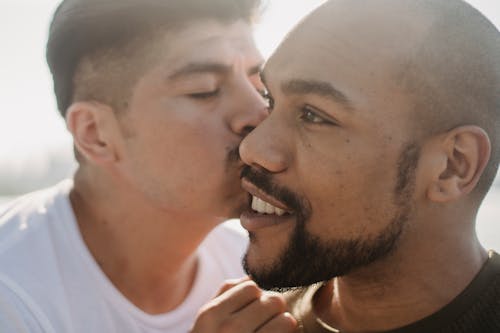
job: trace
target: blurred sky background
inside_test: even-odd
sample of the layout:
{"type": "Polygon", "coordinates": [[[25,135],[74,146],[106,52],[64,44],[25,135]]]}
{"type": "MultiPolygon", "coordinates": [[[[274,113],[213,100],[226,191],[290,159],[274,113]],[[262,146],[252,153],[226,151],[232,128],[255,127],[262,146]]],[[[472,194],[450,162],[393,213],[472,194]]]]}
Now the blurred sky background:
{"type": "MultiPolygon", "coordinates": [[[[0,63],[0,202],[7,200],[1,197],[22,193],[49,185],[71,174],[74,167],[71,149],[71,139],[57,111],[53,94],[51,78],[45,60],[45,47],[49,22],[59,0],[0,0],[0,38],[1,44],[0,63]]],[[[267,9],[256,28],[256,37],[258,45],[265,57],[269,56],[288,30],[302,17],[325,0],[267,0],[267,9]]],[[[500,251],[500,181],[497,176],[497,185],[489,194],[479,214],[478,235],[486,246],[500,251]]],[[[474,6],[484,13],[496,26],[500,28],[500,0],[467,0],[474,6]]]]}

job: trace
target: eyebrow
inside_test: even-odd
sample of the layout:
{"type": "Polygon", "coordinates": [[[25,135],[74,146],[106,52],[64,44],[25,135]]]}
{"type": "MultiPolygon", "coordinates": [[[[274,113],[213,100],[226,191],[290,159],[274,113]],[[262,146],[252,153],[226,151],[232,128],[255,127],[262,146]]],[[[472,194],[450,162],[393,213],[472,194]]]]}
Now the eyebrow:
{"type": "MultiPolygon", "coordinates": [[[[187,76],[197,74],[203,74],[207,73],[211,74],[224,75],[228,73],[232,70],[232,66],[225,65],[225,64],[209,62],[201,62],[197,63],[190,63],[182,67],[171,74],[168,77],[169,80],[174,80],[184,76],[187,76]]],[[[262,68],[262,63],[252,67],[248,70],[247,74],[251,76],[259,73],[262,68]]]]}
{"type": "Polygon", "coordinates": [[[328,82],[314,80],[292,79],[281,84],[281,89],[284,94],[292,95],[297,94],[311,94],[329,98],[331,100],[335,103],[339,104],[350,110],[354,109],[353,108],[352,104],[345,94],[336,88],[328,82]]]}

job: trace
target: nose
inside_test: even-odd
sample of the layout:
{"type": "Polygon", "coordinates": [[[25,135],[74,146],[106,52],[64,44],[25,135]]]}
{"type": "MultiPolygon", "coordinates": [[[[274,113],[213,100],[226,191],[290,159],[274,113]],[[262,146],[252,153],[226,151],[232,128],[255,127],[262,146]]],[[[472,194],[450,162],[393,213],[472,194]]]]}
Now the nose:
{"type": "Polygon", "coordinates": [[[271,173],[278,173],[286,170],[290,161],[287,144],[286,140],[282,140],[287,137],[283,126],[280,126],[279,120],[273,113],[241,141],[239,150],[242,161],[246,164],[255,168],[265,170],[271,173]]]}
{"type": "Polygon", "coordinates": [[[245,79],[235,88],[236,93],[233,95],[235,96],[229,115],[228,123],[231,130],[232,131],[242,137],[247,135],[268,116],[268,112],[267,103],[261,95],[249,80],[245,79]]]}

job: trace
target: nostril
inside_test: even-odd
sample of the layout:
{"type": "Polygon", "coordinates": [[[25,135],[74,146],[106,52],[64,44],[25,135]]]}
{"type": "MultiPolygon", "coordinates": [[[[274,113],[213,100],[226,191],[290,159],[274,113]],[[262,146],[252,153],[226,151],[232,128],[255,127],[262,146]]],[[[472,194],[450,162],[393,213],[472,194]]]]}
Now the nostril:
{"type": "Polygon", "coordinates": [[[241,133],[240,133],[242,137],[245,137],[252,132],[255,128],[255,126],[245,126],[241,131],[241,133]]]}

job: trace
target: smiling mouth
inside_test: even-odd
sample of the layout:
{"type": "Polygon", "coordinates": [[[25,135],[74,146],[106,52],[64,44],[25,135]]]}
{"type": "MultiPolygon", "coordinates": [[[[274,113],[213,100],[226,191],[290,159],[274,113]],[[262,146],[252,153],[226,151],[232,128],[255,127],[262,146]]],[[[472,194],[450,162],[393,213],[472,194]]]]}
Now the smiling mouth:
{"type": "Polygon", "coordinates": [[[292,213],[284,209],[277,207],[266,201],[256,196],[252,195],[251,196],[251,207],[254,212],[262,214],[273,215],[282,216],[286,214],[290,214],[292,213]]]}
{"type": "Polygon", "coordinates": [[[273,215],[280,216],[291,215],[294,213],[288,209],[281,203],[277,200],[267,195],[264,197],[260,196],[250,193],[250,205],[254,213],[265,215],[273,215]],[[278,204],[281,207],[277,207],[278,204]]]}
{"type": "Polygon", "coordinates": [[[249,199],[248,203],[249,207],[249,212],[256,214],[255,217],[259,216],[264,217],[287,217],[296,213],[280,200],[271,195],[267,193],[245,178],[242,178],[242,185],[243,189],[249,193],[249,199]]]}

